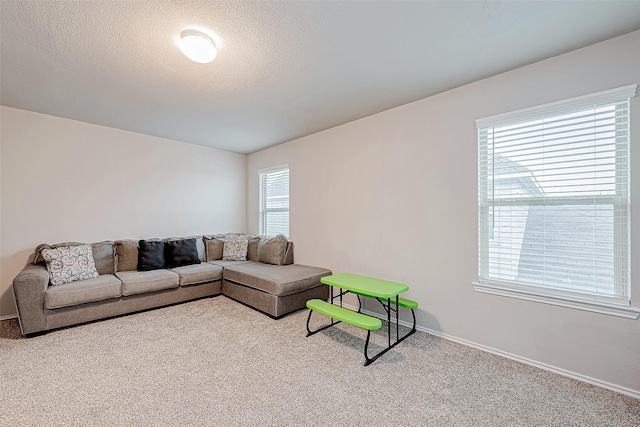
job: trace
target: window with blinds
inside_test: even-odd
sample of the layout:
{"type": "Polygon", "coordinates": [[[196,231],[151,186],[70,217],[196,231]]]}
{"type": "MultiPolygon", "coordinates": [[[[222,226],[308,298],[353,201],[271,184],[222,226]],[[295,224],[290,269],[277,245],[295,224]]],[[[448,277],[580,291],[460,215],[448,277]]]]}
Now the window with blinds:
{"type": "Polygon", "coordinates": [[[567,299],[617,305],[630,305],[630,233],[629,98],[635,95],[636,85],[624,87],[477,121],[479,146],[479,188],[478,207],[479,229],[479,283],[525,293],[567,299]]]}
{"type": "Polygon", "coordinates": [[[283,234],[288,237],[289,235],[289,170],[288,166],[284,166],[276,168],[262,171],[259,172],[259,233],[265,235],[270,235],[283,234]]]}

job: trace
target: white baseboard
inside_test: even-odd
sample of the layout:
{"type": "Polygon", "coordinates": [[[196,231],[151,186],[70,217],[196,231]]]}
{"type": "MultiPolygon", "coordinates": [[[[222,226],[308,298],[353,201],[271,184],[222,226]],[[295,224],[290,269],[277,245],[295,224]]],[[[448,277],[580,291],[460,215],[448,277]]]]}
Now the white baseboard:
{"type": "Polygon", "coordinates": [[[1,316],[0,317],[0,321],[12,319],[17,318],[17,314],[13,314],[15,315],[1,316]]]}
{"type": "MultiPolygon", "coordinates": [[[[449,335],[437,331],[422,327],[416,326],[417,330],[424,332],[464,345],[529,365],[580,381],[584,382],[632,397],[636,399],[640,399],[640,391],[624,387],[594,378],[573,372],[537,361],[513,354],[449,335]]],[[[386,316],[367,310],[362,310],[363,313],[383,320],[387,320],[386,316]]],[[[408,322],[400,320],[400,325],[408,327],[413,326],[408,322]]],[[[357,307],[347,304],[343,304],[343,306],[357,311],[357,307]]]]}

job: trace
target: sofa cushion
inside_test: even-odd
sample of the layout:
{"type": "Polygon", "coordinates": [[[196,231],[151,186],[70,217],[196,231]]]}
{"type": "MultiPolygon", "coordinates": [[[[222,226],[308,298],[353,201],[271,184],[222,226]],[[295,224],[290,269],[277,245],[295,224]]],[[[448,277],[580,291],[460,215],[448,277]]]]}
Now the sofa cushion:
{"type": "Polygon", "coordinates": [[[213,237],[208,239],[205,239],[205,243],[206,261],[222,260],[223,255],[224,241],[217,238],[213,237]]]}
{"type": "Polygon", "coordinates": [[[243,234],[236,234],[234,235],[227,235],[224,242],[223,253],[223,260],[238,261],[243,261],[247,259],[248,243],[248,237],[243,234]]]}
{"type": "Polygon", "coordinates": [[[190,239],[172,240],[165,241],[165,255],[167,266],[172,268],[195,264],[199,264],[200,262],[195,238],[188,238],[190,239]]]}
{"type": "Polygon", "coordinates": [[[179,284],[179,277],[177,273],[168,270],[160,269],[162,270],[142,271],[125,271],[117,272],[116,275],[122,282],[122,295],[127,296],[173,288],[177,288],[179,284]]]}
{"type": "Polygon", "coordinates": [[[259,262],[274,265],[283,265],[286,257],[287,239],[284,235],[280,234],[271,238],[261,238],[258,246],[259,254],[259,262]]]}
{"type": "Polygon", "coordinates": [[[220,280],[222,277],[223,268],[219,266],[207,263],[202,263],[200,264],[195,264],[173,268],[169,271],[176,272],[179,276],[179,284],[183,286],[207,282],[211,281],[220,280]]]}
{"type": "Polygon", "coordinates": [[[165,245],[163,241],[157,240],[153,241],[139,240],[138,245],[138,262],[137,269],[140,271],[147,271],[165,268],[165,245]]]}
{"type": "Polygon", "coordinates": [[[99,277],[91,279],[78,281],[57,286],[52,286],[48,287],[45,295],[45,307],[48,309],[53,309],[86,303],[100,301],[115,298],[119,298],[122,294],[122,282],[113,275],[100,275],[99,277]]]}
{"type": "Polygon", "coordinates": [[[115,273],[115,242],[111,241],[102,241],[104,242],[92,243],[91,245],[96,268],[97,272],[101,275],[111,274],[111,275],[115,273]]]}
{"type": "Polygon", "coordinates": [[[259,262],[259,253],[258,249],[259,247],[260,237],[255,235],[248,235],[247,259],[247,260],[259,262]]]}
{"type": "Polygon", "coordinates": [[[297,264],[279,266],[261,263],[251,262],[239,263],[235,265],[225,266],[223,274],[225,280],[231,281],[263,291],[273,295],[280,296],[288,295],[312,288],[320,285],[320,278],[326,276],[331,275],[331,271],[327,269],[297,264]]]}
{"type": "Polygon", "coordinates": [[[117,271],[136,271],[138,264],[138,241],[132,240],[118,240],[116,242],[116,246],[117,262],[116,260],[117,271]]]}
{"type": "Polygon", "coordinates": [[[46,262],[46,267],[50,277],[50,284],[54,286],[81,280],[93,279],[99,276],[95,266],[92,250],[90,245],[82,245],[80,246],[66,246],[55,248],[42,250],[42,255],[46,262]]]}
{"type": "Polygon", "coordinates": [[[225,268],[229,266],[241,264],[244,264],[252,262],[247,260],[243,261],[239,261],[221,260],[216,260],[207,262],[209,264],[216,265],[225,268]]]}

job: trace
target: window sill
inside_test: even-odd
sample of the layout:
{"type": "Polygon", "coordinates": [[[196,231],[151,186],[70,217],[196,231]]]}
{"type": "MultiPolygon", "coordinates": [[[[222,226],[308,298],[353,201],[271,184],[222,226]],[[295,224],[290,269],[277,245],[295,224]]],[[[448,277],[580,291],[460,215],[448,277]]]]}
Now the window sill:
{"type": "Polygon", "coordinates": [[[554,296],[537,294],[520,290],[509,289],[499,285],[474,282],[473,285],[475,291],[485,293],[537,302],[593,312],[631,319],[637,319],[640,315],[640,308],[615,305],[598,302],[589,302],[558,297],[554,296]]]}

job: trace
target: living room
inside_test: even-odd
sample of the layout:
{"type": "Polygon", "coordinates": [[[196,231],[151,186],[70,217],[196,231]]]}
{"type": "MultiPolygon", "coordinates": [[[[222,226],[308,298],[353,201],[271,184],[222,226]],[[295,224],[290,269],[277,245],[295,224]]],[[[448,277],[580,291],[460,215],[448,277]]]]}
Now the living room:
{"type": "MultiPolygon", "coordinates": [[[[2,106],[0,107],[0,321],[16,318],[12,281],[39,243],[92,242],[130,237],[131,239],[241,232],[259,234],[259,170],[287,164],[290,172],[289,239],[295,243],[296,263],[325,267],[335,273],[353,272],[409,284],[410,298],[420,303],[416,316],[419,331],[632,397],[635,406],[640,398],[640,324],[634,319],[545,302],[480,292],[473,287],[478,280],[478,129],[475,120],[639,83],[640,80],[640,14],[627,11],[632,27],[613,36],[544,57],[530,57],[520,65],[255,150],[248,135],[245,146],[218,148],[183,142],[179,132],[197,128],[197,120],[219,121],[240,128],[254,126],[233,113],[242,103],[228,105],[229,113],[218,118],[202,114],[177,128],[175,136],[127,130],[103,123],[118,123],[113,106],[122,103],[122,112],[133,110],[140,98],[147,98],[148,114],[134,118],[150,130],[196,97],[203,77],[197,70],[188,79],[191,64],[177,72],[160,63],[143,58],[140,67],[160,68],[144,89],[132,83],[124,100],[109,92],[113,73],[137,75],[126,63],[103,64],[98,57],[73,57],[73,43],[55,38],[67,33],[58,29],[35,26],[24,30],[50,33],[51,46],[9,45],[8,29],[15,29],[6,12],[20,10],[19,2],[2,2],[2,106]],[[25,66],[33,83],[42,82],[43,93],[23,95],[11,86],[25,66]],[[82,70],[86,63],[96,62],[97,81],[104,80],[104,87],[95,87],[93,76],[71,75],[68,81],[54,80],[61,70],[82,70]],[[185,94],[174,105],[163,106],[162,90],[151,91],[163,83],[177,85],[185,94]],[[39,51],[51,61],[34,68],[30,57],[39,51]],[[49,55],[56,49],[72,53],[56,62],[49,55]],[[85,118],[68,118],[75,111],[87,110],[85,118]],[[103,109],[102,125],[92,120],[103,109]],[[34,108],[21,107],[21,103],[34,102],[34,108]],[[87,106],[97,102],[97,111],[87,106]]],[[[639,308],[640,209],[634,207],[640,198],[640,151],[631,143],[631,308],[639,308]]],[[[632,138],[640,132],[640,101],[630,97],[630,125],[632,138]]],[[[247,95],[240,87],[254,83],[246,69],[229,90],[242,99],[247,95]]],[[[255,120],[257,129],[264,129],[266,141],[275,127],[258,127],[273,118],[266,112],[255,120]]],[[[223,64],[234,44],[228,43],[212,64],[223,64]]],[[[535,37],[541,37],[546,28],[528,28],[535,37]]],[[[364,305],[366,311],[381,314],[371,301],[364,305]]],[[[297,97],[289,92],[273,104],[297,97]]],[[[299,335],[289,339],[304,341],[303,323],[299,335]]],[[[342,363],[360,365],[361,359],[343,360],[342,363]]],[[[507,2],[496,2],[513,14],[507,2]]],[[[461,57],[460,66],[474,66],[461,57]]],[[[637,2],[618,2],[639,8],[637,2]]]]}

